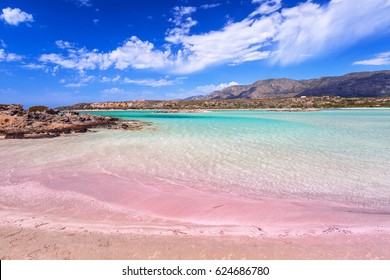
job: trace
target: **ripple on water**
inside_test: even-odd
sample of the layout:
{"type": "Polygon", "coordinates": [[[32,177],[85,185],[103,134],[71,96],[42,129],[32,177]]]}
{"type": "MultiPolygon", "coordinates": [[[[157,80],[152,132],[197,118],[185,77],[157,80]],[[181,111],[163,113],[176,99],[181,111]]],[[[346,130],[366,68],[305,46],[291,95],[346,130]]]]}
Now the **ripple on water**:
{"type": "Polygon", "coordinates": [[[1,178],[7,176],[8,183],[13,178],[28,178],[29,174],[50,174],[54,178],[63,170],[81,177],[96,172],[111,174],[131,180],[137,175],[145,175],[167,181],[173,184],[216,190],[221,189],[243,195],[295,196],[312,199],[323,199],[350,204],[377,207],[390,207],[390,176],[388,171],[390,166],[390,110],[377,111],[373,110],[355,111],[329,111],[309,113],[286,113],[258,111],[223,111],[198,114],[157,114],[153,112],[105,112],[100,114],[151,121],[157,123],[155,129],[131,132],[98,130],[98,132],[75,137],[30,141],[0,142],[0,153],[2,160],[1,178]]]}

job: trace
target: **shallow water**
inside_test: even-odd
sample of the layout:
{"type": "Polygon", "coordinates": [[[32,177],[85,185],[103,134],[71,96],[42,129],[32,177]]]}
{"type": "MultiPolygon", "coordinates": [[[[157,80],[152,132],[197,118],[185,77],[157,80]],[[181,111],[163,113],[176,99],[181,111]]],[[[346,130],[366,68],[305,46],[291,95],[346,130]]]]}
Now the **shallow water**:
{"type": "Polygon", "coordinates": [[[109,212],[119,219],[137,214],[151,217],[164,211],[163,217],[179,219],[192,215],[199,205],[190,201],[196,191],[204,194],[198,201],[206,201],[207,193],[225,193],[254,199],[271,198],[332,202],[347,206],[386,210],[390,209],[390,109],[372,110],[341,110],[310,112],[224,111],[216,111],[204,113],[160,113],[153,111],[110,111],[93,113],[123,118],[150,121],[155,124],[141,131],[117,131],[100,129],[95,132],[52,139],[0,141],[0,206],[8,208],[33,208],[37,210],[61,214],[64,210],[75,216],[85,213],[109,212]],[[188,189],[184,196],[189,202],[179,202],[180,196],[169,207],[170,195],[188,189]],[[166,192],[159,197],[159,192],[166,192]],[[186,210],[178,211],[178,207],[186,210]],[[167,199],[166,203],[160,199],[167,199]]]}
{"type": "Polygon", "coordinates": [[[129,170],[146,174],[182,185],[220,189],[244,195],[252,195],[293,196],[317,199],[323,199],[345,203],[375,207],[390,206],[390,110],[335,110],[333,111],[307,112],[228,111],[219,111],[207,113],[197,113],[167,114],[150,111],[106,112],[100,114],[132,119],[151,121],[156,123],[156,130],[148,130],[137,133],[116,133],[110,137],[110,132],[103,132],[90,138],[102,137],[99,152],[112,154],[106,158],[115,157],[115,167],[110,164],[103,164],[102,168],[108,172],[123,175],[129,170]]]}

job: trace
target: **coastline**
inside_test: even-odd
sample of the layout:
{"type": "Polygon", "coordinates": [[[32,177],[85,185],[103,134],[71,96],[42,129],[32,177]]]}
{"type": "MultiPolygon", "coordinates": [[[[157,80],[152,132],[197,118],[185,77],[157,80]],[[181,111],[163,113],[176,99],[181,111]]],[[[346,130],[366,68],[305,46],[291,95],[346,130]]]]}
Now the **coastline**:
{"type": "Polygon", "coordinates": [[[325,95],[323,96],[291,97],[286,97],[276,98],[268,97],[253,99],[240,98],[224,99],[204,99],[182,100],[145,100],[123,101],[113,101],[86,103],[81,103],[68,106],[59,107],[60,110],[100,110],[123,109],[154,110],[206,110],[229,109],[243,110],[248,109],[254,110],[261,109],[281,109],[285,108],[293,110],[320,109],[371,107],[369,108],[384,107],[390,107],[390,99],[387,97],[342,97],[325,95]]]}
{"type": "MultiPolygon", "coordinates": [[[[161,188],[152,191],[159,194],[151,197],[151,193],[147,190],[140,194],[138,189],[133,192],[134,200],[128,202],[132,207],[127,215],[110,211],[120,204],[105,205],[106,210],[92,209],[87,213],[75,214],[62,211],[61,191],[55,191],[52,196],[56,198],[57,209],[23,209],[12,205],[0,207],[0,259],[390,259],[390,251],[386,250],[390,245],[390,224],[388,210],[373,210],[317,201],[293,200],[286,200],[279,198],[250,199],[223,193],[202,193],[190,189],[180,190],[161,188]],[[137,205],[136,201],[147,202],[137,205]],[[183,202],[187,208],[183,210],[183,202]]],[[[40,195],[38,191],[38,198],[32,198],[33,205],[52,198],[40,195]]],[[[30,199],[31,194],[27,193],[17,202],[24,206],[26,199],[30,199]]],[[[79,204],[78,200],[66,200],[67,205],[79,204]]]]}
{"type": "MultiPolygon", "coordinates": [[[[339,108],[322,108],[306,109],[300,110],[302,109],[295,110],[291,108],[253,108],[231,109],[201,109],[194,111],[190,111],[186,109],[180,110],[181,109],[176,110],[172,110],[172,113],[209,113],[215,111],[255,111],[286,112],[315,112],[327,110],[389,110],[390,107],[361,107],[339,108]]],[[[75,112],[98,112],[111,111],[115,112],[138,111],[154,111],[158,112],[162,111],[166,112],[169,110],[161,109],[81,109],[76,109],[75,112]]]]}
{"type": "MultiPolygon", "coordinates": [[[[3,143],[3,155],[10,155],[1,176],[3,184],[0,188],[0,257],[12,259],[74,259],[149,258],[164,259],[168,258],[207,259],[213,258],[292,259],[390,259],[386,250],[390,245],[390,209],[387,201],[373,205],[364,201],[360,205],[357,201],[329,200],[320,195],[311,199],[290,195],[245,194],[211,188],[210,183],[198,188],[196,179],[181,183],[136,172],[132,173],[125,167],[123,174],[100,166],[106,159],[113,164],[118,156],[128,158],[146,153],[128,149],[138,142],[128,142],[131,138],[119,138],[119,148],[105,150],[115,143],[110,136],[123,132],[107,132],[102,139],[98,134],[83,135],[79,139],[84,143],[78,153],[72,139],[42,140],[44,151],[27,140],[20,146],[21,141],[3,143]],[[55,143],[62,143],[61,147],[72,154],[57,161],[58,149],[55,143]],[[98,149],[91,151],[83,148],[91,145],[97,148],[101,140],[107,141],[103,151],[98,149]],[[16,160],[14,154],[6,153],[7,147],[23,148],[16,160]],[[36,155],[38,166],[21,160],[24,158],[35,158],[36,155]],[[103,161],[91,162],[87,158],[95,158],[96,151],[103,161]],[[40,157],[41,153],[53,156],[40,157]]],[[[155,148],[159,151],[165,146],[159,141],[155,148]]],[[[138,164],[140,156],[137,160],[126,164],[138,164]]]]}

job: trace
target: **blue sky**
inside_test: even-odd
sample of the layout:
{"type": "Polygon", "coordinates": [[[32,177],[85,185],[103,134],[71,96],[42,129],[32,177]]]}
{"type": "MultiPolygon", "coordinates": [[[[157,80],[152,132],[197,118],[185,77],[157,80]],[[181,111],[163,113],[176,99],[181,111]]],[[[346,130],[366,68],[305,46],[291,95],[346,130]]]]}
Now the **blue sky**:
{"type": "Polygon", "coordinates": [[[284,77],[302,79],[345,74],[351,72],[390,69],[390,0],[334,0],[330,1],[244,0],[169,0],[165,1],[83,0],[1,0],[0,5],[0,103],[19,103],[28,106],[41,104],[55,106],[84,102],[148,99],[179,99],[194,95],[205,94],[229,85],[251,83],[260,79],[284,77]]]}

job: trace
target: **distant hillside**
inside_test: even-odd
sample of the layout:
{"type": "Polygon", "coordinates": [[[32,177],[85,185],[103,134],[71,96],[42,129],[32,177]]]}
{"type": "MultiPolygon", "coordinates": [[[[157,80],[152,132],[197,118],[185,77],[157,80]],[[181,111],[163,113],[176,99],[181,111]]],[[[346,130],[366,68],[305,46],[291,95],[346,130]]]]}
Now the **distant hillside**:
{"type": "Polygon", "coordinates": [[[231,109],[281,109],[304,110],[327,108],[344,108],[369,107],[373,108],[380,107],[390,107],[390,97],[376,98],[346,98],[331,96],[323,96],[319,97],[304,97],[272,98],[250,99],[234,99],[192,100],[171,100],[167,101],[147,100],[112,102],[80,103],[74,105],[57,108],[62,111],[75,110],[106,110],[115,109],[126,110],[131,109],[140,110],[149,109],[166,111],[185,110],[183,111],[200,110],[231,109]]]}
{"type": "Polygon", "coordinates": [[[321,96],[330,95],[344,97],[390,97],[390,71],[384,71],[366,72],[350,73],[342,76],[328,77],[323,77],[315,79],[305,80],[296,80],[284,78],[280,79],[275,79],[259,80],[249,85],[237,85],[228,87],[203,96],[196,96],[188,99],[202,100],[225,99],[254,99],[288,97],[313,96],[321,96]]]}

